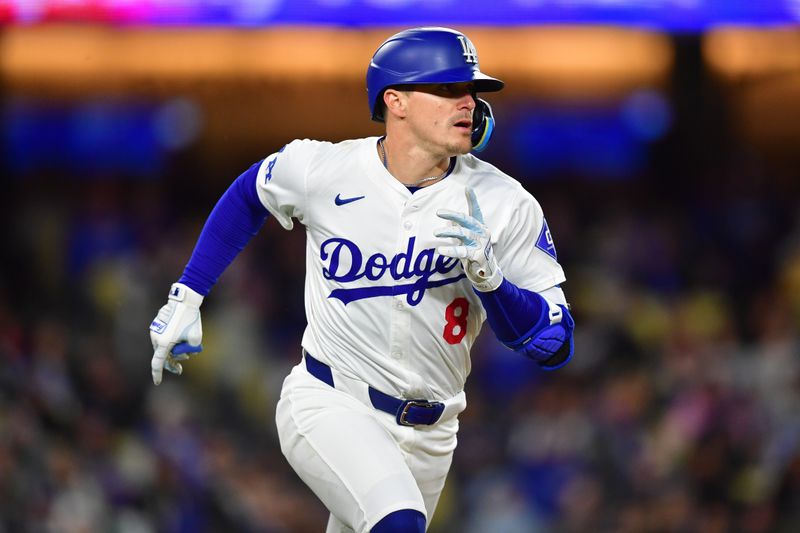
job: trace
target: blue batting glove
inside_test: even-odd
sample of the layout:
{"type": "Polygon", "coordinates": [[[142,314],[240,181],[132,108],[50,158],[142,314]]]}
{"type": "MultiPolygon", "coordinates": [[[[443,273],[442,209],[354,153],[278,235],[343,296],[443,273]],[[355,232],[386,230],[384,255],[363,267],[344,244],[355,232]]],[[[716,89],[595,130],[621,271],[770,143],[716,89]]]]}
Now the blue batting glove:
{"type": "Polygon", "coordinates": [[[544,370],[554,370],[562,367],[567,364],[572,357],[574,350],[574,345],[572,336],[575,324],[569,310],[564,305],[551,305],[549,314],[550,324],[536,333],[534,337],[522,340],[518,346],[508,346],[536,361],[544,370]]]}

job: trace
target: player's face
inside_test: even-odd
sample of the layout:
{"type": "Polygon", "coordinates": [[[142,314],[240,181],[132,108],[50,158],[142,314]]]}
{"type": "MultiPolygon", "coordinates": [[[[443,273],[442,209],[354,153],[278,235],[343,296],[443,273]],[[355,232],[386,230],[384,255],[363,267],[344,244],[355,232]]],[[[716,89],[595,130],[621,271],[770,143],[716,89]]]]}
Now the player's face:
{"type": "Polygon", "coordinates": [[[475,106],[474,83],[414,85],[408,93],[408,112],[407,119],[412,132],[423,147],[435,154],[445,156],[468,153],[471,149],[472,115],[475,106]]]}

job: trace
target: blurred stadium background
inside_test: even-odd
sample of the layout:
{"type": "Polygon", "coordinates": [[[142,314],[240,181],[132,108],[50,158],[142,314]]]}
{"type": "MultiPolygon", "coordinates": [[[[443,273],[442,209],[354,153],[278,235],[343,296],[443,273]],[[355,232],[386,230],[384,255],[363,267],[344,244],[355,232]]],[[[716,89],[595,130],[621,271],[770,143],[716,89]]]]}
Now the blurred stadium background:
{"type": "Polygon", "coordinates": [[[0,335],[0,532],[322,532],[327,513],[285,464],[277,445],[272,413],[282,379],[298,358],[303,316],[303,231],[284,232],[271,220],[225,275],[204,306],[205,353],[157,389],[150,383],[147,325],[182,268],[211,205],[242,170],[297,136],[334,140],[380,132],[369,120],[363,82],[367,61],[379,42],[399,28],[425,24],[450,25],[469,33],[480,52],[483,69],[507,81],[507,90],[491,97],[500,128],[484,157],[522,181],[545,208],[568,279],[566,287],[579,326],[575,361],[565,370],[546,376],[484,335],[477,350],[453,468],[431,532],[788,532],[800,530],[800,210],[800,0],[690,0],[276,0],[0,0],[0,136],[2,149],[0,335]]]}

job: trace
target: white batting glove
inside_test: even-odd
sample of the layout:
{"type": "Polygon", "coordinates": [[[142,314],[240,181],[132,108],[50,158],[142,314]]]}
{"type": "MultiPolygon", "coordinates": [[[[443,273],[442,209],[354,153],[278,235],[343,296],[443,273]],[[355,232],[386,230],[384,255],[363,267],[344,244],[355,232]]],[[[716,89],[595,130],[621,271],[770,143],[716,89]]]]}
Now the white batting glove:
{"type": "Polygon", "coordinates": [[[155,386],[162,382],[162,373],[164,368],[178,375],[182,374],[182,366],[180,362],[201,351],[202,331],[201,317],[199,308],[203,300],[203,296],[182,283],[174,283],[170,290],[167,304],[162,307],[150,325],[150,336],[154,351],[151,363],[152,377],[155,386]]]}
{"type": "Polygon", "coordinates": [[[445,209],[437,210],[437,216],[455,223],[457,225],[435,231],[435,236],[455,238],[461,243],[453,246],[441,246],[437,248],[439,254],[461,260],[467,277],[472,283],[476,290],[483,292],[489,292],[497,289],[503,281],[503,276],[493,252],[490,231],[484,223],[483,216],[475,194],[471,186],[465,189],[469,213],[465,214],[445,209]]]}

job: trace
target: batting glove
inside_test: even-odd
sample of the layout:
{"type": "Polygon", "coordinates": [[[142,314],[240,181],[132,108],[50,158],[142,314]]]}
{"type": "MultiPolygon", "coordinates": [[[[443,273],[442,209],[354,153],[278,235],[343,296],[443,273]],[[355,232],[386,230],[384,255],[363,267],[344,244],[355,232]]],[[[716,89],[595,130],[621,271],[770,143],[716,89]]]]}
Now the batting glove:
{"type": "Polygon", "coordinates": [[[151,363],[152,377],[155,386],[162,382],[162,373],[164,368],[178,375],[182,374],[182,366],[179,361],[187,360],[191,356],[202,351],[202,326],[199,308],[203,300],[203,296],[182,283],[174,283],[170,290],[167,304],[162,307],[150,326],[150,336],[154,352],[151,363]]]}
{"type": "Polygon", "coordinates": [[[524,338],[512,343],[505,343],[508,347],[538,362],[541,367],[546,370],[554,370],[566,365],[571,358],[574,350],[573,334],[575,323],[567,307],[563,305],[557,305],[545,299],[549,309],[549,324],[530,337],[524,338]]]}
{"type": "Polygon", "coordinates": [[[484,222],[483,216],[475,194],[472,188],[468,187],[465,190],[468,207],[468,214],[443,209],[437,210],[437,216],[455,223],[457,225],[438,230],[434,235],[438,237],[449,237],[459,240],[460,244],[453,246],[443,246],[436,248],[439,254],[450,257],[460,259],[468,278],[479,292],[489,292],[497,289],[503,281],[503,276],[494,255],[491,243],[491,234],[484,222]]]}

